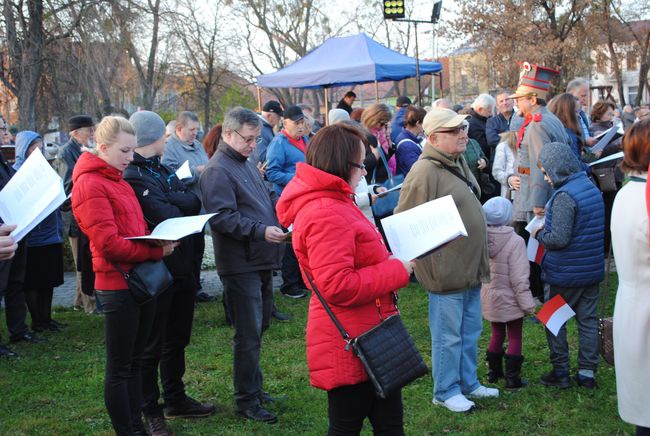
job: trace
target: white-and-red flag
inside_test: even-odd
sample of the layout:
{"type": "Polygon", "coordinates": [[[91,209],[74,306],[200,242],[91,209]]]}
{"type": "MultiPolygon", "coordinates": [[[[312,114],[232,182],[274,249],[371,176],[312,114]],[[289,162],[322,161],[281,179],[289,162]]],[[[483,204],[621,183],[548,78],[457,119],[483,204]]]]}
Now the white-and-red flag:
{"type": "Polygon", "coordinates": [[[561,296],[562,295],[556,295],[542,306],[541,310],[536,315],[539,320],[556,336],[563,325],[576,314],[561,296]]]}
{"type": "Polygon", "coordinates": [[[529,239],[527,247],[527,252],[528,260],[537,264],[540,265],[545,252],[544,246],[537,241],[536,239],[531,236],[529,239]]]}

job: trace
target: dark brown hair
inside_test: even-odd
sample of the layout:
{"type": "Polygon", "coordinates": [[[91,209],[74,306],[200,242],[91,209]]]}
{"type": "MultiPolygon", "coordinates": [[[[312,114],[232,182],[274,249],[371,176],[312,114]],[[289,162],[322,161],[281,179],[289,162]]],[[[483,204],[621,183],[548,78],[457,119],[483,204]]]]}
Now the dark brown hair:
{"type": "Polygon", "coordinates": [[[582,130],[579,125],[577,117],[578,106],[574,96],[568,93],[564,93],[552,98],[548,105],[548,110],[554,114],[555,114],[565,127],[571,129],[579,138],[582,134],[582,130]]]}
{"type": "Polygon", "coordinates": [[[404,117],[404,126],[409,126],[414,127],[418,122],[422,123],[427,112],[423,109],[412,105],[410,105],[406,110],[404,117]]]}
{"type": "Polygon", "coordinates": [[[358,122],[361,122],[361,118],[363,113],[365,110],[364,108],[359,107],[354,109],[353,109],[351,115],[350,113],[350,118],[358,122]]]}
{"type": "Polygon", "coordinates": [[[203,146],[209,158],[216,152],[218,145],[221,139],[222,131],[222,124],[218,124],[211,128],[210,130],[203,140],[203,146]]]}
{"type": "Polygon", "coordinates": [[[354,169],[349,162],[355,163],[364,155],[360,143],[364,143],[366,140],[363,134],[356,128],[350,125],[343,123],[338,123],[320,129],[311,140],[307,148],[306,163],[321,170],[341,178],[347,182],[350,178],[351,171],[354,169]]]}
{"type": "Polygon", "coordinates": [[[622,146],[624,153],[624,158],[621,164],[621,169],[625,172],[646,172],[650,163],[650,119],[647,119],[634,124],[626,133],[622,142],[622,146]]]}
{"type": "Polygon", "coordinates": [[[599,122],[603,116],[610,108],[614,110],[616,109],[615,105],[609,101],[600,100],[594,104],[591,110],[590,118],[591,122],[599,122]]]}

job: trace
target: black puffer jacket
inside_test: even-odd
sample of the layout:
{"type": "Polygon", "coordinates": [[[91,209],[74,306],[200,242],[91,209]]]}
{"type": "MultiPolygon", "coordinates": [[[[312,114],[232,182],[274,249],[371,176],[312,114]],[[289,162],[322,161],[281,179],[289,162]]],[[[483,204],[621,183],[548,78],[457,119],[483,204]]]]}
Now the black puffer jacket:
{"type": "MultiPolygon", "coordinates": [[[[134,159],[124,173],[124,178],[132,187],[142,208],[143,214],[150,230],[164,220],[171,218],[196,215],[200,212],[201,206],[200,199],[185,186],[178,178],[173,171],[161,163],[159,156],[145,158],[134,152],[134,159]]],[[[173,254],[164,258],[165,263],[176,281],[183,281],[187,283],[184,287],[185,290],[195,290],[199,288],[194,273],[196,266],[195,246],[191,235],[180,240],[181,244],[174,250],[173,254]]]]}

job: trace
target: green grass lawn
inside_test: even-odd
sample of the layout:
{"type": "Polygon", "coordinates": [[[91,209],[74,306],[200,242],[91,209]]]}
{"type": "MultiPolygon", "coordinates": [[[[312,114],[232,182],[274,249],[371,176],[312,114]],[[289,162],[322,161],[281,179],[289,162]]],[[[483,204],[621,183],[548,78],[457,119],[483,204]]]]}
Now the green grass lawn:
{"type": "MultiPolygon", "coordinates": [[[[266,389],[273,394],[286,394],[289,398],[282,404],[269,408],[279,416],[279,423],[272,425],[255,423],[237,418],[234,413],[232,397],[232,330],[225,325],[221,302],[198,304],[191,346],[187,348],[187,392],[197,399],[212,401],[222,407],[218,414],[204,420],[177,420],[169,422],[170,428],[178,434],[212,435],[217,434],[273,434],[284,435],[325,434],[327,427],[327,402],[325,392],[310,387],[305,356],[304,330],[308,300],[290,300],[278,295],[276,301],[280,310],[293,314],[294,320],[288,323],[274,323],[263,339],[262,362],[266,389]]],[[[14,346],[21,358],[0,360],[0,434],[68,435],[113,434],[103,402],[103,382],[104,356],[102,318],[68,310],[56,312],[57,320],[70,324],[64,333],[49,334],[47,344],[14,346]]],[[[403,390],[406,434],[499,434],[588,435],[633,434],[633,427],[622,422],[617,413],[614,370],[603,362],[597,374],[599,388],[594,391],[574,387],[565,391],[546,388],[538,384],[539,377],[549,369],[547,347],[542,325],[525,322],[524,343],[525,362],[523,376],[532,382],[527,388],[512,392],[502,391],[499,399],[478,401],[476,411],[465,415],[453,413],[432,404],[432,381],[430,376],[418,380],[403,390]]],[[[402,315],[420,350],[429,365],[431,351],[427,317],[427,295],[419,286],[412,286],[400,292],[402,315]]],[[[483,358],[489,337],[489,326],[486,322],[479,347],[479,377],[485,381],[487,370],[483,358]]],[[[577,352],[576,322],[569,321],[572,366],[574,371],[577,352]]],[[[367,423],[363,434],[372,434],[367,423]]],[[[615,278],[609,286],[616,290],[615,278]]]]}

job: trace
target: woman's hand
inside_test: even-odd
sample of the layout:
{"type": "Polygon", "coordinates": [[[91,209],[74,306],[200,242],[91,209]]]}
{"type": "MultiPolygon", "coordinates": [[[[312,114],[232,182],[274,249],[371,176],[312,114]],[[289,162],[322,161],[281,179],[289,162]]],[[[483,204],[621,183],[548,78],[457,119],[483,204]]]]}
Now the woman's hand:
{"type": "Polygon", "coordinates": [[[162,245],[163,251],[163,257],[170,256],[173,252],[175,247],[176,247],[181,243],[179,242],[172,242],[164,241],[168,243],[162,245]]]}
{"type": "Polygon", "coordinates": [[[405,269],[409,275],[410,276],[413,272],[415,265],[415,260],[406,261],[399,259],[392,255],[388,258],[392,259],[396,259],[401,261],[405,269]]]}
{"type": "Polygon", "coordinates": [[[484,170],[482,169],[486,168],[487,163],[484,158],[480,158],[477,162],[477,168],[480,170],[484,170]]]}

